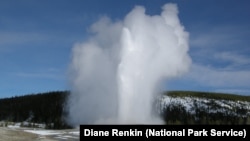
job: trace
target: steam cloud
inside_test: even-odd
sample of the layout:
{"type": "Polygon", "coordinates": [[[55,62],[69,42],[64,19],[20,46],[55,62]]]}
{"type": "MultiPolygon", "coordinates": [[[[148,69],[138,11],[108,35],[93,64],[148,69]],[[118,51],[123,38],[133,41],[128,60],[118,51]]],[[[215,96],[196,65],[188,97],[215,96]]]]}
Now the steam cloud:
{"type": "Polygon", "coordinates": [[[83,124],[106,123],[131,124],[135,123],[138,124],[161,123],[156,119],[152,113],[152,104],[162,82],[172,77],[178,76],[187,71],[191,63],[191,60],[188,54],[188,34],[180,23],[178,16],[178,7],[174,4],[164,4],[161,15],[154,15],[152,16],[145,14],[145,8],[141,6],[137,6],[120,21],[112,22],[109,18],[104,17],[92,25],[91,30],[93,34],[87,41],[74,46],[71,67],[71,71],[72,93],[69,98],[68,105],[68,110],[69,114],[68,119],[72,125],[83,124]]]}

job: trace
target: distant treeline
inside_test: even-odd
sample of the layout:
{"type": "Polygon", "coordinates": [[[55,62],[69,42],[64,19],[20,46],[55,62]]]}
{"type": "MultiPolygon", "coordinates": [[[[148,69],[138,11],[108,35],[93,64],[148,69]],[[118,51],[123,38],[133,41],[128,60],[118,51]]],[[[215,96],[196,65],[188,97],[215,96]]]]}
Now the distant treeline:
{"type": "Polygon", "coordinates": [[[0,121],[17,122],[25,122],[23,121],[38,123],[42,123],[46,124],[46,128],[59,129],[66,128],[70,128],[70,126],[66,123],[64,118],[66,113],[65,114],[64,108],[66,99],[69,94],[69,91],[57,91],[53,92],[50,92],[35,94],[26,95],[22,96],[17,96],[9,98],[0,99],[0,121]]]}
{"type": "MultiPolygon", "coordinates": [[[[249,115],[243,115],[250,111],[244,107],[236,108],[233,109],[233,112],[224,108],[222,112],[212,112],[211,114],[211,109],[220,109],[220,105],[216,104],[214,100],[246,101],[250,102],[250,96],[244,96],[228,94],[212,93],[201,92],[183,91],[172,91],[162,94],[167,95],[173,98],[189,97],[198,98],[205,98],[211,101],[207,103],[210,109],[205,108],[201,106],[203,104],[194,100],[192,110],[194,112],[187,111],[185,105],[178,103],[171,103],[165,106],[159,114],[160,114],[165,121],[166,124],[250,124],[250,119],[249,115]],[[238,116],[239,114],[244,116],[238,116]]],[[[72,128],[66,123],[65,118],[66,114],[65,107],[66,98],[70,95],[70,91],[53,91],[55,92],[50,92],[20,96],[13,97],[0,99],[0,121],[15,122],[23,122],[44,123],[46,126],[46,128],[53,129],[59,129],[72,128]]]]}
{"type": "Polygon", "coordinates": [[[213,124],[220,125],[240,125],[245,124],[250,125],[250,96],[236,95],[232,94],[218,93],[203,92],[185,91],[171,91],[169,92],[165,92],[164,95],[169,97],[173,99],[178,99],[176,98],[182,99],[178,101],[173,100],[163,107],[163,110],[161,111],[161,115],[164,120],[167,124],[194,124],[198,125],[202,124],[215,125],[213,124]],[[188,98],[193,99],[188,101],[187,100],[189,109],[187,107],[187,103],[183,102],[184,98],[188,98]]]}
{"type": "Polygon", "coordinates": [[[250,102],[250,96],[239,95],[233,94],[222,93],[208,92],[191,91],[168,91],[170,92],[166,92],[162,94],[168,95],[174,97],[187,97],[187,96],[189,97],[204,98],[214,99],[223,100],[221,99],[225,100],[240,101],[246,101],[250,102]]]}

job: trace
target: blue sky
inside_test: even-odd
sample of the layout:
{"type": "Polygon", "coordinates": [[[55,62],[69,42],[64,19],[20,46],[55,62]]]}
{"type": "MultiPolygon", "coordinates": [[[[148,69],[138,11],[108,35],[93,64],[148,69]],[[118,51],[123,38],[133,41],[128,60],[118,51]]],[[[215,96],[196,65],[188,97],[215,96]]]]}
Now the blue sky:
{"type": "Polygon", "coordinates": [[[160,14],[161,8],[164,4],[169,2],[176,3],[179,9],[179,14],[180,20],[186,30],[190,35],[190,48],[189,53],[192,59],[192,65],[190,71],[181,77],[170,80],[166,83],[166,89],[171,90],[191,90],[202,91],[225,92],[250,95],[250,7],[250,1],[246,0],[209,0],[205,1],[197,0],[128,0],[124,1],[110,0],[16,0],[0,0],[0,97],[8,97],[27,94],[59,90],[68,90],[67,71],[71,56],[71,50],[75,43],[84,41],[88,36],[89,26],[103,16],[107,16],[114,20],[123,19],[126,14],[136,5],[143,5],[146,9],[146,13],[150,15],[160,14]]]}

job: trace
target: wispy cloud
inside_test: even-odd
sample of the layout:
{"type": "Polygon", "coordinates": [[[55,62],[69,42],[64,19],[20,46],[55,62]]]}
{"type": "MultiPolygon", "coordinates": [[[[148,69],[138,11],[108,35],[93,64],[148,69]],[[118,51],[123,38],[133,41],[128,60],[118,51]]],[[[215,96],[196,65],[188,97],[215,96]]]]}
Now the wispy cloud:
{"type": "Polygon", "coordinates": [[[63,75],[61,75],[65,72],[61,72],[63,71],[55,68],[49,68],[47,69],[46,69],[38,71],[30,71],[20,72],[16,72],[12,73],[15,74],[13,75],[23,79],[24,78],[37,78],[50,79],[54,79],[58,80],[63,79],[63,75]]]}
{"type": "Polygon", "coordinates": [[[3,53],[12,51],[17,49],[18,48],[36,47],[37,47],[38,44],[47,43],[55,38],[51,34],[38,32],[0,32],[0,53],[3,53]]]}
{"type": "Polygon", "coordinates": [[[232,69],[233,70],[237,70],[245,68],[249,69],[250,65],[250,58],[247,56],[243,56],[245,55],[235,53],[228,51],[227,52],[215,53],[214,56],[215,59],[222,62],[226,62],[229,64],[223,69],[228,69],[228,70],[232,69]]]}
{"type": "Polygon", "coordinates": [[[198,28],[190,32],[190,52],[192,59],[193,63],[189,73],[186,75],[185,80],[186,81],[193,83],[199,88],[203,88],[219,92],[242,93],[246,93],[250,92],[250,66],[249,49],[250,39],[249,41],[250,31],[248,30],[248,26],[226,25],[220,26],[215,25],[211,26],[208,26],[208,28],[198,28]]]}
{"type": "Polygon", "coordinates": [[[225,25],[223,26],[215,26],[208,28],[198,29],[194,29],[191,33],[190,35],[191,39],[190,41],[191,47],[213,48],[214,47],[218,49],[219,48],[225,47],[227,48],[230,46],[239,45],[236,47],[239,47],[242,43],[247,42],[249,43],[249,39],[250,31],[247,29],[250,27],[246,26],[237,26],[225,25]]]}
{"type": "Polygon", "coordinates": [[[34,42],[41,41],[45,40],[47,35],[41,34],[42,33],[28,32],[0,32],[0,43],[1,45],[12,44],[18,44],[30,42],[34,42]]]}
{"type": "Polygon", "coordinates": [[[205,66],[211,66],[216,68],[229,69],[227,70],[233,69],[231,70],[249,69],[250,67],[249,49],[250,39],[249,41],[250,32],[246,26],[236,26],[227,25],[223,26],[214,26],[206,29],[197,29],[192,31],[190,35],[191,35],[190,44],[190,53],[192,57],[193,62],[205,66]]]}
{"type": "Polygon", "coordinates": [[[188,79],[199,85],[203,86],[207,86],[217,88],[226,88],[237,89],[241,88],[245,89],[249,89],[250,79],[250,70],[219,70],[215,68],[211,67],[194,64],[193,64],[190,72],[188,76],[188,79]]]}

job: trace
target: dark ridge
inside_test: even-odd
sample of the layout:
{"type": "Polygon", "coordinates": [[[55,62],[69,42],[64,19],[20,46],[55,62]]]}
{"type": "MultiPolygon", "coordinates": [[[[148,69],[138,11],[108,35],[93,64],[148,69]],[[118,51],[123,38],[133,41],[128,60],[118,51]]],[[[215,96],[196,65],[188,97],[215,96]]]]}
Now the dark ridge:
{"type": "Polygon", "coordinates": [[[30,94],[22,96],[15,96],[13,97],[0,99],[0,121],[21,122],[28,121],[26,122],[42,123],[46,124],[46,128],[55,129],[70,128],[70,126],[66,124],[64,117],[66,115],[65,106],[66,99],[69,95],[69,91],[54,91],[52,92],[41,93],[35,94],[30,94]]]}
{"type": "Polygon", "coordinates": [[[169,92],[164,92],[164,95],[167,95],[173,97],[192,97],[203,98],[207,98],[220,100],[224,99],[223,100],[242,101],[246,101],[250,102],[250,96],[239,95],[235,94],[220,93],[210,92],[193,91],[167,91],[169,92]]]}
{"type": "MultiPolygon", "coordinates": [[[[240,107],[236,105],[229,105],[233,108],[227,108],[222,106],[214,101],[218,100],[228,105],[231,101],[238,102],[238,105],[243,102],[250,102],[250,96],[245,96],[233,94],[219,93],[204,92],[190,91],[169,91],[162,94],[168,96],[174,99],[180,97],[200,98],[208,100],[206,103],[200,103],[196,99],[191,102],[193,112],[187,111],[185,104],[179,103],[169,103],[163,107],[157,107],[156,111],[160,111],[159,114],[167,124],[250,124],[250,109],[243,106],[242,104],[240,107]]],[[[4,98],[0,99],[0,121],[13,122],[20,122],[41,123],[45,124],[47,129],[66,129],[72,128],[65,120],[67,113],[65,106],[66,106],[67,98],[70,94],[70,91],[53,91],[49,92],[25,95],[21,96],[16,96],[8,98],[4,98]]]]}

